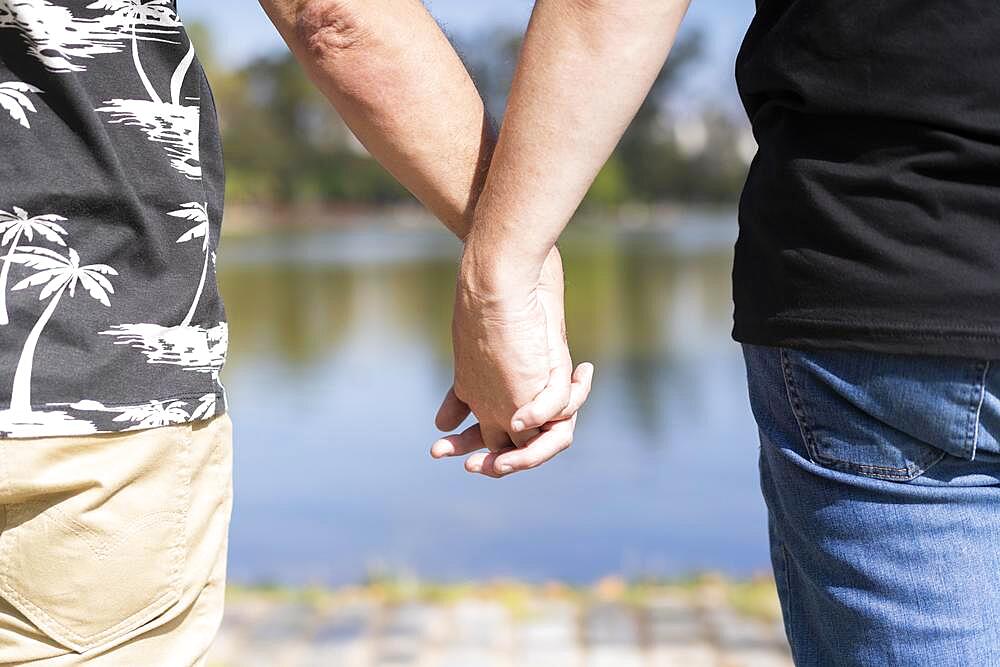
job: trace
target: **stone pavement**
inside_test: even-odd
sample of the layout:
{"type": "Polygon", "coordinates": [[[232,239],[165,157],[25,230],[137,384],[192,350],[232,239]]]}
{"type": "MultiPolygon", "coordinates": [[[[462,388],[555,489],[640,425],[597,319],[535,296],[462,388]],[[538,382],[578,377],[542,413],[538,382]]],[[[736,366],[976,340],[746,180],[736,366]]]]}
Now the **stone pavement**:
{"type": "Polygon", "coordinates": [[[210,667],[740,667],[791,667],[791,662],[779,623],[774,615],[739,613],[724,592],[710,587],[704,590],[683,589],[654,591],[634,599],[626,595],[568,595],[522,588],[514,592],[475,592],[446,599],[388,597],[364,591],[328,596],[294,596],[245,591],[232,595],[223,627],[208,663],[210,667]]]}

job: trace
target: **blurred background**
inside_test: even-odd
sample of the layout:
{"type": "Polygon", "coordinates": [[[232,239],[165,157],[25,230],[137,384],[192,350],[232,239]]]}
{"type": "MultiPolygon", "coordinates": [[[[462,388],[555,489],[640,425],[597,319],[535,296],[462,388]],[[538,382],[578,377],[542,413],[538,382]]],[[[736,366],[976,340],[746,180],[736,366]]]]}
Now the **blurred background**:
{"type": "MultiPolygon", "coordinates": [[[[231,324],[231,356],[225,374],[236,431],[236,502],[229,557],[232,598],[216,664],[541,664],[647,664],[659,654],[661,664],[786,664],[767,563],[766,514],[756,486],[756,430],[748,408],[741,352],[731,340],[730,270],[739,192],[756,149],[733,84],[734,59],[753,12],[753,0],[695,1],[675,51],[621,145],[598,178],[564,240],[569,336],[576,361],[594,361],[598,376],[572,451],[543,469],[498,483],[464,473],[461,461],[434,462],[427,453],[437,434],[432,419],[451,378],[450,312],[460,246],[375,163],[301,72],[256,3],[217,0],[181,6],[210,78],[221,115],[228,172],[227,211],[218,267],[231,324]]],[[[533,4],[526,0],[431,0],[426,3],[460,51],[496,118],[501,119],[521,37],[533,4]]]]}

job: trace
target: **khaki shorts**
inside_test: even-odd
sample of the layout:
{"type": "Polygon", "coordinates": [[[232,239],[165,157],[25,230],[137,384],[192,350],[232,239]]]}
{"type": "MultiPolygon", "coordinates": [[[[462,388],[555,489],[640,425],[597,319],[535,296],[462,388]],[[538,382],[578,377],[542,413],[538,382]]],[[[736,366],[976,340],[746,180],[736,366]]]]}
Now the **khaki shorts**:
{"type": "Polygon", "coordinates": [[[13,665],[180,666],[201,665],[222,621],[228,530],[232,504],[232,428],[227,415],[209,421],[114,435],[0,441],[0,665],[13,665]]]}

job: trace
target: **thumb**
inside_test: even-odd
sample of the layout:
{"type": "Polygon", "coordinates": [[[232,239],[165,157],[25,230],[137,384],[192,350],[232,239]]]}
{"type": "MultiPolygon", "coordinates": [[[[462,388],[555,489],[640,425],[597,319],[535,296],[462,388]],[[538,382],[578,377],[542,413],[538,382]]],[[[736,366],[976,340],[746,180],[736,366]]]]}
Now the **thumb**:
{"type": "Polygon", "coordinates": [[[447,393],[437,413],[435,420],[436,427],[441,431],[446,432],[453,431],[458,428],[471,412],[469,406],[458,398],[453,386],[447,393]]]}

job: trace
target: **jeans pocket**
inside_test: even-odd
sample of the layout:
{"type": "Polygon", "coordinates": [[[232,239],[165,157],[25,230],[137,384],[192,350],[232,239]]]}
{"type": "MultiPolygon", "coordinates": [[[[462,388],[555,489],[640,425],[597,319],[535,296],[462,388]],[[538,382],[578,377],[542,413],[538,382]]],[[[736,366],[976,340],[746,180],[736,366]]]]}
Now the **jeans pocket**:
{"type": "MultiPolygon", "coordinates": [[[[186,551],[185,521],[191,470],[187,459],[191,443],[190,428],[182,426],[154,429],[124,436],[103,436],[59,444],[30,441],[5,446],[9,448],[50,448],[50,453],[28,457],[32,463],[73,459],[77,471],[66,477],[38,470],[39,477],[46,480],[43,487],[22,501],[7,504],[0,542],[0,594],[51,639],[70,650],[82,653],[98,647],[113,645],[165,612],[180,599],[186,551]]],[[[30,468],[19,470],[19,475],[31,474],[30,468]]]]}
{"type": "Polygon", "coordinates": [[[968,359],[899,355],[854,351],[806,351],[783,348],[780,352],[782,373],[791,407],[799,426],[806,449],[812,461],[826,468],[878,479],[905,482],[918,478],[947,455],[970,459],[975,455],[979,413],[983,401],[985,376],[990,362],[968,359]]]}

